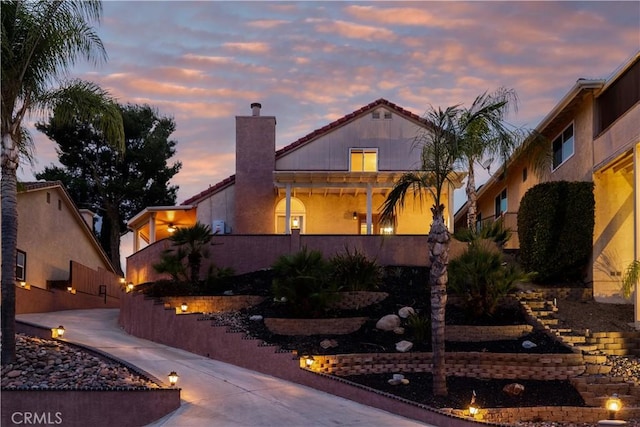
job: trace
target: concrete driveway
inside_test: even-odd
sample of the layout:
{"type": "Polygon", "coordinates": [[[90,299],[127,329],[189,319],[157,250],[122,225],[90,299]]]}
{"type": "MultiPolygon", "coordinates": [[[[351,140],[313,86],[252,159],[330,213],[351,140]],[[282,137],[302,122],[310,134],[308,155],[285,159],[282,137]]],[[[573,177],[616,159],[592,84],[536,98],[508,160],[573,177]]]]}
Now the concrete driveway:
{"type": "Polygon", "coordinates": [[[271,426],[292,427],[305,426],[392,427],[431,426],[300,385],[190,353],[185,351],[131,336],[122,331],[117,324],[118,309],[93,309],[17,315],[17,319],[47,327],[65,326],[65,340],[96,348],[134,365],[165,382],[169,372],[175,371],[180,375],[178,385],[181,389],[181,408],[150,425],[152,426],[200,426],[235,427],[271,426]]]}

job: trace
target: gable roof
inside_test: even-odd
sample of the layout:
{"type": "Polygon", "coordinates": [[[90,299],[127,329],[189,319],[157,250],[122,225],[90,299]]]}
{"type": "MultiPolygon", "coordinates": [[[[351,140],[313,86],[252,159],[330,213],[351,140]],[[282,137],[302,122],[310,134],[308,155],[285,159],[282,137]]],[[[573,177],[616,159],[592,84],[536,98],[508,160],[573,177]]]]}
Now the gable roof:
{"type": "MultiPolygon", "coordinates": [[[[275,156],[276,160],[317,139],[367,114],[377,108],[383,106],[394,111],[401,116],[422,126],[430,126],[425,120],[416,114],[409,111],[383,98],[381,98],[328,124],[321,128],[317,129],[286,146],[276,151],[275,156]]],[[[235,174],[184,201],[181,205],[188,205],[196,203],[201,200],[235,183],[235,174]]]]}
{"type": "Polygon", "coordinates": [[[85,233],[92,244],[96,249],[108,270],[115,274],[119,274],[108,256],[98,241],[94,233],[84,219],[77,206],[70,196],[68,192],[61,181],[39,181],[37,182],[22,182],[18,183],[18,194],[22,193],[39,191],[47,189],[58,190],[62,193],[63,198],[67,204],[71,207],[70,211],[85,233]]]}

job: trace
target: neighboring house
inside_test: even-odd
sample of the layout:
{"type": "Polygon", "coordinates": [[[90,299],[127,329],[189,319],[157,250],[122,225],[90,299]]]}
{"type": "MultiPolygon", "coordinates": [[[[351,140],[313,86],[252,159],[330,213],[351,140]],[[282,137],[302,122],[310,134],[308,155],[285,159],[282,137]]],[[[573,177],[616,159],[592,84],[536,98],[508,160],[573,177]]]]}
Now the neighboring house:
{"type": "MultiPolygon", "coordinates": [[[[252,116],[236,116],[236,173],[174,207],[148,207],[127,222],[134,235],[134,255],[127,260],[127,277],[131,278],[129,271],[140,280],[148,280],[151,275],[138,273],[154,260],[151,255],[135,255],[142,248],[169,236],[174,227],[193,225],[195,221],[212,226],[214,233],[232,236],[301,236],[307,240],[314,236],[346,236],[339,245],[342,249],[357,236],[427,236],[432,219],[431,206],[435,203],[430,195],[424,194],[422,198],[407,197],[405,207],[391,223],[383,223],[379,217],[379,210],[389,192],[403,173],[420,167],[420,150],[414,147],[415,137],[430,128],[422,118],[384,99],[380,99],[319,129],[276,151],[276,117],[261,115],[261,104],[251,104],[252,116]]],[[[453,193],[461,184],[464,174],[456,173],[451,176],[451,183],[444,188],[445,220],[451,230],[453,224],[453,193]]],[[[258,247],[258,239],[253,238],[242,255],[254,259],[250,251],[273,251],[258,247]]],[[[380,239],[368,239],[372,248],[380,239]]],[[[426,251],[420,265],[427,263],[426,251]]],[[[407,249],[415,254],[420,252],[416,249],[407,249]]],[[[426,241],[421,246],[426,250],[426,241]]]]}
{"type": "MultiPolygon", "coordinates": [[[[252,104],[253,116],[236,116],[236,174],[190,198],[179,207],[152,207],[145,209],[128,222],[135,235],[135,253],[143,243],[151,243],[169,235],[168,227],[192,224],[196,220],[209,225],[219,234],[290,234],[294,229],[303,234],[428,234],[433,199],[428,195],[421,201],[408,197],[406,206],[393,223],[385,224],[380,221],[378,212],[388,193],[403,172],[417,168],[420,164],[420,150],[413,147],[415,137],[427,127],[420,117],[384,99],[380,99],[323,127],[276,151],[276,117],[260,115],[261,104],[252,104]]],[[[445,219],[450,229],[453,224],[453,190],[461,186],[462,174],[456,174],[449,186],[445,187],[443,197],[446,202],[445,219]]]]}
{"type": "MultiPolygon", "coordinates": [[[[594,181],[595,210],[595,226],[593,240],[593,267],[587,280],[593,281],[594,298],[599,301],[621,302],[620,291],[620,279],[627,265],[640,257],[640,195],[638,191],[640,178],[640,52],[633,57],[608,80],[579,80],[537,127],[536,131],[549,141],[553,154],[551,170],[542,178],[535,175],[529,159],[522,155],[516,155],[478,190],[479,222],[491,221],[499,217],[504,218],[505,224],[515,232],[505,248],[518,249],[519,245],[517,230],[517,215],[521,198],[529,188],[543,181],[594,181]]],[[[456,225],[466,224],[467,204],[456,213],[456,225]]]]}
{"type": "Polygon", "coordinates": [[[89,308],[86,296],[94,296],[96,300],[107,301],[107,299],[119,297],[120,287],[120,278],[108,257],[93,234],[93,213],[85,210],[81,212],[76,206],[63,186],[58,180],[53,182],[27,182],[18,184],[17,202],[18,218],[16,284],[20,288],[32,291],[31,294],[17,293],[17,312],[47,311],[65,308],[89,308]],[[60,298],[56,299],[49,293],[37,291],[58,289],[66,293],[68,286],[72,289],[72,294],[78,304],[66,302],[60,305],[60,298]],[[43,298],[49,302],[43,302],[39,297],[43,298]]]}

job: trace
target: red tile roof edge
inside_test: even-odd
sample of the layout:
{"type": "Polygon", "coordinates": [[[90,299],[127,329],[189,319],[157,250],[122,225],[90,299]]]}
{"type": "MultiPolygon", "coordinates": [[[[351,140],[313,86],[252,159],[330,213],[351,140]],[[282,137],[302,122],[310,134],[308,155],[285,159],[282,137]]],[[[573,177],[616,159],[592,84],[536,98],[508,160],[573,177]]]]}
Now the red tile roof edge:
{"type": "Polygon", "coordinates": [[[221,190],[235,183],[235,174],[228,177],[214,185],[182,202],[181,205],[189,205],[221,190]]]}

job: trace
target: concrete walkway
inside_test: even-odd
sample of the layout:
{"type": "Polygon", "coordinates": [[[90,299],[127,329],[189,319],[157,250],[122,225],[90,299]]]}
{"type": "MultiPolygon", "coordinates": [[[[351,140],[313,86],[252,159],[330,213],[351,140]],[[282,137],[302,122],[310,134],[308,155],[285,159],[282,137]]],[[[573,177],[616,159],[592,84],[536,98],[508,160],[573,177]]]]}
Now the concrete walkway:
{"type": "Polygon", "coordinates": [[[96,348],[134,365],[165,382],[170,371],[176,371],[179,375],[178,385],[181,389],[182,406],[174,412],[155,422],[150,426],[199,426],[234,427],[271,426],[288,427],[309,426],[318,427],[325,426],[402,427],[431,425],[418,422],[303,386],[193,354],[185,351],[131,336],[122,331],[117,324],[118,309],[96,309],[92,310],[77,310],[18,315],[17,319],[51,328],[60,325],[65,327],[65,340],[96,348]]]}

